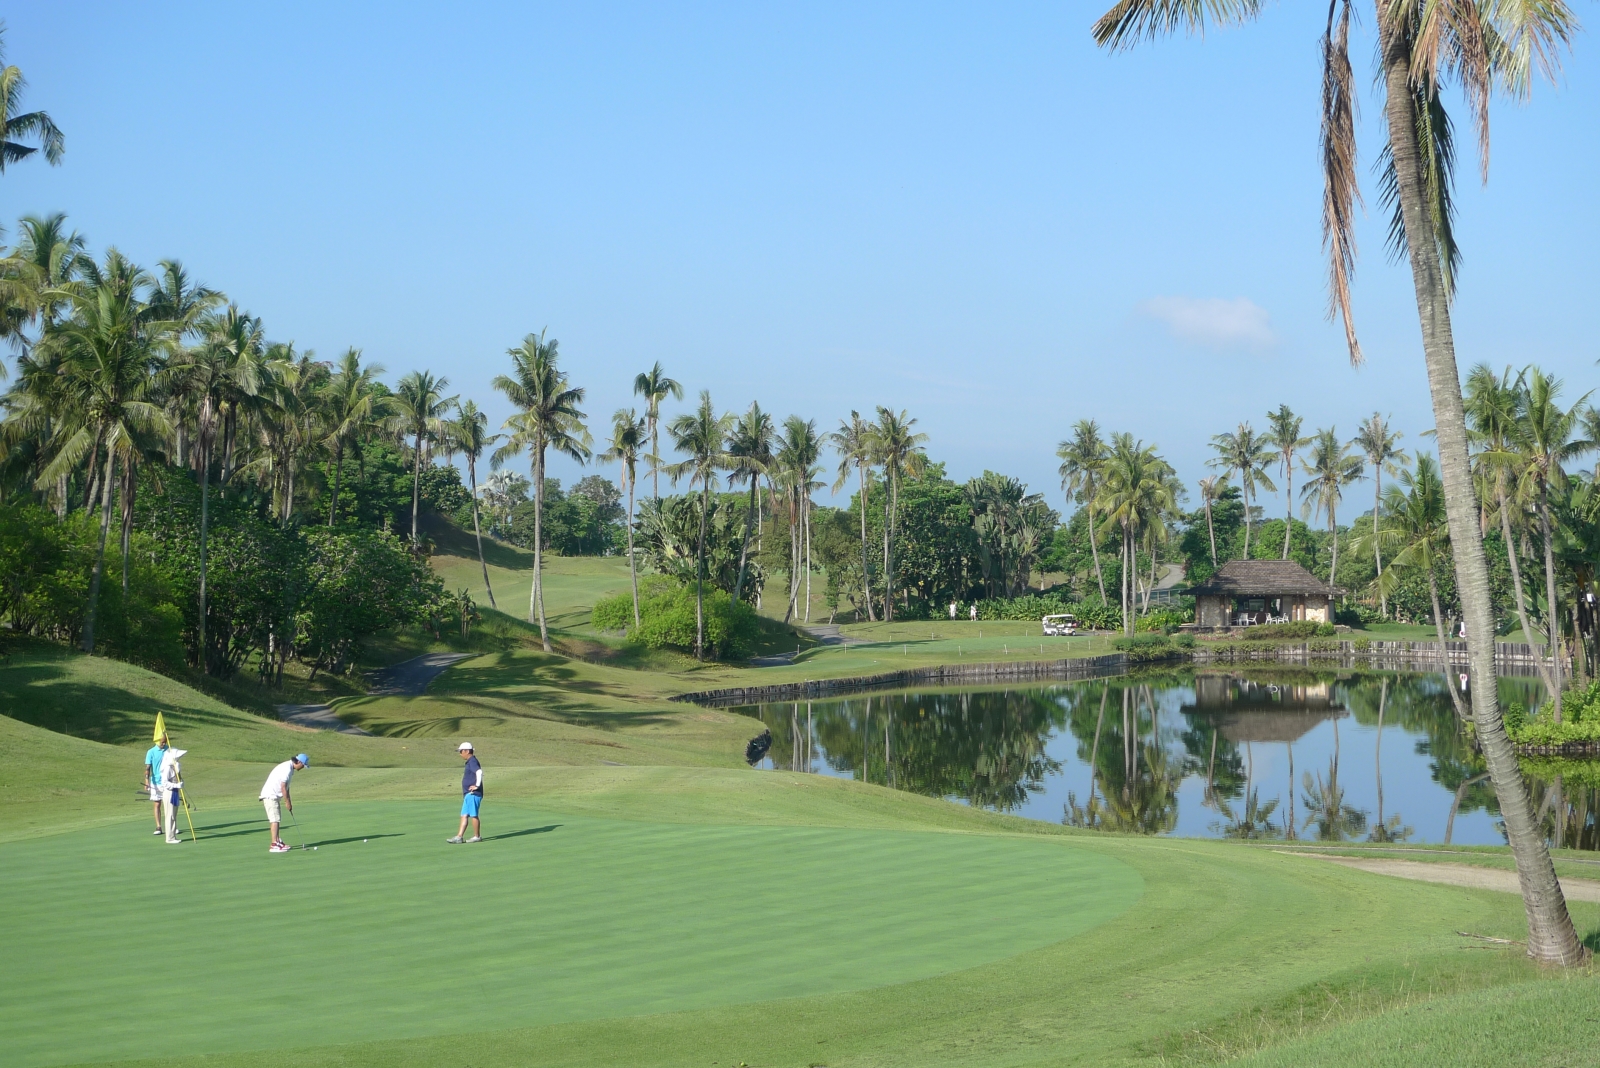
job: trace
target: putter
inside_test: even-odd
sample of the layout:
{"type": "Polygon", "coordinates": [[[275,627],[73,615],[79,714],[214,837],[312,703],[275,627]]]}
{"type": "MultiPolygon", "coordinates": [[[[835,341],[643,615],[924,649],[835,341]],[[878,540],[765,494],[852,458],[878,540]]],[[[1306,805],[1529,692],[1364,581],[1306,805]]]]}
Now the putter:
{"type": "Polygon", "coordinates": [[[301,839],[299,847],[303,850],[308,849],[305,838],[298,822],[296,814],[290,808],[290,813],[297,837],[301,839]]]}

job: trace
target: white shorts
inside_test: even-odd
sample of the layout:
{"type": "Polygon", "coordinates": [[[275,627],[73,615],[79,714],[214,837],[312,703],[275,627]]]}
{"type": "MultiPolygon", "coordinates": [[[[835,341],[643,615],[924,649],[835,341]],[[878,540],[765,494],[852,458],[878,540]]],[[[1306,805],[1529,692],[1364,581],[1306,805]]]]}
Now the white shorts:
{"type": "Polygon", "coordinates": [[[157,803],[162,802],[162,791],[159,786],[151,785],[148,789],[150,801],[157,803]]]}
{"type": "Polygon", "coordinates": [[[262,802],[264,806],[267,818],[270,823],[281,823],[280,804],[278,798],[261,798],[262,802]]]}

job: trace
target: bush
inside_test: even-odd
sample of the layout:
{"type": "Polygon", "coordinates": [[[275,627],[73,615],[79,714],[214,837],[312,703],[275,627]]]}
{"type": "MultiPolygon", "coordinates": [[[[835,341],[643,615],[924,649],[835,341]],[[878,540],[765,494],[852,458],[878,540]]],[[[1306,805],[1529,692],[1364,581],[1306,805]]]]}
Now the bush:
{"type": "MultiPolygon", "coordinates": [[[[1070,602],[1052,594],[1036,594],[1015,598],[978,601],[978,619],[986,621],[1037,621],[1047,615],[1068,613],[1076,617],[1082,628],[1096,630],[1119,630],[1122,625],[1120,608],[1097,601],[1070,602]]],[[[1146,619],[1169,614],[1152,612],[1146,619]]]]}
{"type": "Polygon", "coordinates": [[[1358,628],[1386,621],[1375,606],[1350,601],[1338,607],[1334,615],[1335,624],[1358,628]]]}
{"type": "Polygon", "coordinates": [[[1126,654],[1129,663],[1140,663],[1161,661],[1184,657],[1187,651],[1195,646],[1193,635],[1185,635],[1175,638],[1162,634],[1146,633],[1117,639],[1114,643],[1114,648],[1126,654]]]}
{"type": "Polygon", "coordinates": [[[1563,723],[1553,723],[1553,705],[1547,701],[1532,715],[1518,702],[1509,703],[1502,716],[1508,735],[1514,743],[1525,745],[1559,745],[1571,742],[1600,742],[1600,680],[1583,689],[1569,691],[1563,695],[1563,723]]]}
{"type": "MultiPolygon", "coordinates": [[[[690,651],[694,649],[696,629],[696,592],[693,584],[680,584],[669,577],[657,575],[641,581],[640,596],[640,627],[633,627],[631,592],[599,601],[592,611],[592,623],[600,630],[624,630],[629,639],[653,649],[668,648],[690,651]]],[[[746,603],[734,603],[729,594],[707,584],[704,591],[704,622],[706,647],[716,659],[746,659],[753,653],[759,634],[759,624],[754,609],[746,603]]]]}
{"type": "Polygon", "coordinates": [[[1307,620],[1255,626],[1246,628],[1241,635],[1242,640],[1251,641],[1262,641],[1292,639],[1302,640],[1321,635],[1323,627],[1327,627],[1327,635],[1333,634],[1334,630],[1331,626],[1307,620]]]}
{"type": "Polygon", "coordinates": [[[1192,621],[1193,612],[1173,609],[1152,610],[1135,621],[1135,631],[1171,634],[1175,633],[1182,624],[1192,621]]]}

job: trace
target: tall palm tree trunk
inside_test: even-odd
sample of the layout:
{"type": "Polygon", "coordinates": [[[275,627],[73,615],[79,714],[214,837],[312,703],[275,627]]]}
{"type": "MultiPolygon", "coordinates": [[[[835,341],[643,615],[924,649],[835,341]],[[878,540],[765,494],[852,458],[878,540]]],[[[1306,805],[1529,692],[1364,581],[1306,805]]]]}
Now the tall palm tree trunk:
{"type": "Polygon", "coordinates": [[[1288,560],[1290,544],[1290,537],[1292,530],[1292,474],[1293,468],[1291,464],[1286,466],[1286,526],[1281,559],[1288,560]]]}
{"type": "MultiPolygon", "coordinates": [[[[758,476],[753,470],[750,474],[750,491],[745,524],[741,542],[740,563],[733,596],[734,603],[738,602],[742,593],[742,588],[746,573],[750,535],[755,522],[758,502],[758,476]]],[[[630,515],[632,507],[630,490],[630,515]]]]}
{"type": "Polygon", "coordinates": [[[811,534],[811,500],[808,492],[805,498],[803,517],[805,553],[805,589],[806,603],[804,617],[806,622],[810,623],[810,617],[812,594],[812,557],[811,534]]]}
{"type": "Polygon", "coordinates": [[[709,505],[709,486],[710,472],[703,475],[702,502],[697,548],[696,603],[696,660],[704,661],[704,635],[703,590],[705,570],[705,546],[709,505]]]}
{"type": "Polygon", "coordinates": [[[420,493],[421,437],[420,429],[416,435],[414,449],[414,470],[413,493],[412,526],[411,535],[412,545],[414,549],[420,544],[418,525],[418,520],[420,493]]]}
{"type": "Polygon", "coordinates": [[[1554,722],[1559,725],[1562,721],[1562,670],[1560,641],[1559,614],[1557,606],[1552,542],[1553,534],[1548,497],[1548,488],[1542,485],[1540,496],[1540,517],[1546,587],[1546,615],[1549,658],[1551,662],[1553,713],[1554,722]]]}
{"type": "Polygon", "coordinates": [[[627,474],[629,499],[628,508],[627,540],[629,559],[632,594],[633,615],[636,631],[641,625],[640,617],[636,557],[634,547],[634,523],[636,474],[630,467],[627,474]]]}
{"type": "MultiPolygon", "coordinates": [[[[1525,638],[1531,639],[1534,634],[1526,609],[1526,598],[1519,562],[1509,518],[1509,504],[1502,484],[1497,492],[1503,539],[1505,543],[1509,567],[1512,577],[1519,622],[1525,638]]],[[[1558,693],[1556,681],[1543,658],[1536,658],[1535,664],[1548,693],[1558,693]]]]}
{"type": "Polygon", "coordinates": [[[1411,51],[1400,26],[1380,10],[1380,43],[1386,95],[1385,108],[1398,194],[1412,271],[1433,409],[1458,588],[1467,622],[1472,705],[1477,736],[1494,784],[1516,865],[1528,924],[1528,954],[1537,960],[1574,966],[1588,956],[1577,937],[1547,849],[1535,825],[1517,759],[1502,722],[1495,679],[1493,615],[1487,564],[1477,523],[1461,385],[1454,352],[1449,303],[1423,184],[1411,79],[1411,51]]]}
{"type": "Polygon", "coordinates": [[[798,513],[798,491],[791,487],[787,492],[788,497],[787,504],[789,524],[789,544],[788,597],[784,622],[788,624],[796,614],[800,584],[799,570],[800,564],[800,539],[798,513]]]}
{"type": "Polygon", "coordinates": [[[199,546],[198,622],[197,627],[199,667],[204,675],[209,673],[209,659],[207,641],[207,625],[208,605],[207,601],[209,502],[210,438],[203,430],[197,451],[201,465],[201,508],[199,546]]]}
{"type": "Polygon", "coordinates": [[[659,491],[659,473],[660,469],[659,456],[658,429],[656,416],[652,415],[649,419],[650,427],[651,449],[652,454],[651,461],[653,484],[653,499],[658,502],[660,498],[659,491]]]}
{"type": "Polygon", "coordinates": [[[337,509],[341,483],[343,452],[343,445],[341,441],[335,450],[333,484],[333,490],[330,500],[329,518],[328,523],[331,528],[336,522],[337,509]]]}
{"type": "Polygon", "coordinates": [[[1208,530],[1211,557],[1214,568],[1217,566],[1217,556],[1211,502],[1209,495],[1204,501],[1208,530]]]}
{"type": "MultiPolygon", "coordinates": [[[[1088,535],[1102,604],[1106,603],[1107,599],[1102,569],[1097,546],[1098,539],[1094,511],[1092,504],[1087,506],[1088,512],[1088,535]]],[[[1213,558],[1215,563],[1214,536],[1213,538],[1213,558]]]]}
{"type": "Polygon", "coordinates": [[[875,622],[876,618],[870,590],[870,578],[867,521],[868,488],[865,464],[858,464],[861,538],[864,599],[869,621],[875,622]]]}
{"type": "MultiPolygon", "coordinates": [[[[483,550],[479,512],[479,501],[476,488],[475,467],[475,457],[468,455],[469,476],[473,505],[474,533],[486,591],[492,608],[498,610],[491,584],[483,550]]],[[[631,562],[631,518],[632,506],[630,497],[630,564],[631,562]]]]}
{"type": "Polygon", "coordinates": [[[1250,559],[1251,512],[1252,512],[1251,503],[1252,496],[1247,487],[1243,487],[1242,497],[1244,505],[1245,531],[1242,558],[1246,560],[1250,559]]]}
{"type": "Polygon", "coordinates": [[[889,510],[886,520],[887,539],[886,543],[884,619],[888,622],[892,622],[894,618],[893,585],[893,552],[896,530],[899,480],[898,471],[889,481],[889,510]]]}
{"type": "Polygon", "coordinates": [[[1335,510],[1330,501],[1328,511],[1331,548],[1330,574],[1329,581],[1329,618],[1328,622],[1332,623],[1335,584],[1337,568],[1338,544],[1338,539],[1335,510]]]}
{"type": "Polygon", "coordinates": [[[130,459],[125,459],[122,468],[121,503],[121,536],[120,541],[121,563],[121,583],[125,604],[129,581],[129,561],[134,502],[137,485],[137,468],[130,459]]]}
{"type": "Polygon", "coordinates": [[[111,487],[114,474],[115,450],[107,445],[104,474],[101,479],[100,504],[100,527],[94,565],[92,571],[84,626],[82,647],[84,652],[93,654],[95,643],[94,635],[99,593],[103,573],[105,550],[108,541],[111,509],[111,487]]]}
{"type": "MultiPolygon", "coordinates": [[[[1379,534],[1379,528],[1381,513],[1381,469],[1375,469],[1375,494],[1373,516],[1373,536],[1375,564],[1377,579],[1381,580],[1383,572],[1379,534]]],[[[1387,619],[1387,608],[1386,593],[1380,581],[1378,585],[1380,596],[1380,612],[1383,618],[1387,619]]]]}
{"type": "Polygon", "coordinates": [[[535,569],[530,594],[529,622],[533,622],[536,617],[539,626],[543,651],[549,653],[552,649],[549,639],[542,595],[542,513],[544,497],[544,443],[540,440],[534,448],[535,504],[535,569]]]}
{"type": "Polygon", "coordinates": [[[1428,578],[1433,615],[1440,648],[1443,674],[1457,717],[1465,721],[1468,717],[1469,713],[1459,692],[1457,683],[1453,676],[1453,668],[1446,649],[1447,637],[1438,592],[1437,579],[1430,561],[1428,578]]]}

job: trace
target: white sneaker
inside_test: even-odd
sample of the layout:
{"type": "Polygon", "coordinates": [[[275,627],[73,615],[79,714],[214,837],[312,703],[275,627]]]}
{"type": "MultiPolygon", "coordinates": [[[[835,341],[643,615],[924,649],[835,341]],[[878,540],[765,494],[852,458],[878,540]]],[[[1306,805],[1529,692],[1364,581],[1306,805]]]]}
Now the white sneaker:
{"type": "Polygon", "coordinates": [[[482,841],[481,836],[474,836],[471,838],[466,840],[467,843],[477,843],[482,841]]]}
{"type": "Polygon", "coordinates": [[[463,844],[464,839],[459,835],[447,839],[447,844],[463,844]]]}
{"type": "Polygon", "coordinates": [[[290,851],[290,847],[285,843],[280,842],[269,845],[269,853],[285,853],[290,851]]]}
{"type": "Polygon", "coordinates": [[[181,844],[182,840],[179,838],[166,838],[166,844],[181,844]]]}
{"type": "Polygon", "coordinates": [[[157,829],[151,832],[153,833],[151,834],[159,836],[164,834],[163,830],[157,829]]]}

